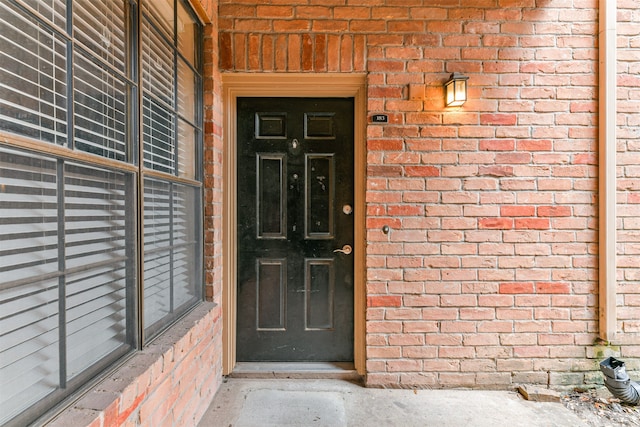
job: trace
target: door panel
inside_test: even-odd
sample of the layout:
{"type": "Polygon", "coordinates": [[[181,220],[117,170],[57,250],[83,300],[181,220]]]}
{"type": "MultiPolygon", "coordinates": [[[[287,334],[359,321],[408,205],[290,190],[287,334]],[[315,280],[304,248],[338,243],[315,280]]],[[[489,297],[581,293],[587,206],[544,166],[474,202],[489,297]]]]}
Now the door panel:
{"type": "Polygon", "coordinates": [[[269,154],[261,153],[256,155],[257,163],[257,204],[258,214],[256,219],[259,239],[286,239],[287,202],[285,197],[286,193],[286,181],[282,178],[286,177],[286,157],[282,154],[269,154]]]}
{"type": "Polygon", "coordinates": [[[306,330],[330,330],[334,328],[333,315],[333,304],[335,289],[334,259],[305,259],[305,285],[306,295],[305,302],[306,330]]]}
{"type": "Polygon", "coordinates": [[[268,330],[285,330],[285,307],[287,283],[286,270],[286,259],[256,259],[257,272],[256,293],[257,297],[256,306],[256,322],[257,330],[267,331],[268,330]]]}
{"type": "Polygon", "coordinates": [[[353,246],[353,119],[354,99],[304,98],[238,98],[238,231],[238,298],[237,361],[353,361],[353,254],[344,248],[353,246]]]}
{"type": "Polygon", "coordinates": [[[305,154],[305,237],[308,239],[334,239],[334,219],[335,213],[333,207],[333,201],[335,197],[335,189],[334,158],[333,154],[305,154]]]}

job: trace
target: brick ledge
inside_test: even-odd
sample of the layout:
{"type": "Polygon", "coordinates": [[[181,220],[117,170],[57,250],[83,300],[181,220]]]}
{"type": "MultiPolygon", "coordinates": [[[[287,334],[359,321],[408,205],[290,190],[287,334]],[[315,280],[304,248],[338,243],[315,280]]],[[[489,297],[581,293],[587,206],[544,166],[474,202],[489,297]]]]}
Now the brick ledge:
{"type": "Polygon", "coordinates": [[[212,400],[221,382],[221,310],[219,304],[204,301],[141,351],[137,352],[110,375],[88,391],[46,425],[50,427],[75,426],[89,426],[93,427],[150,425],[197,424],[212,400]]]}

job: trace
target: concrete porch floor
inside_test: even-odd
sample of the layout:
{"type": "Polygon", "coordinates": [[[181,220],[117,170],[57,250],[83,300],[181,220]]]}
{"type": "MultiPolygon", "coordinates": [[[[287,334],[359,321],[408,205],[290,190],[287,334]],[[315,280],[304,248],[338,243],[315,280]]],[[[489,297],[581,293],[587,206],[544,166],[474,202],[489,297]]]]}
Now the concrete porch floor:
{"type": "Polygon", "coordinates": [[[560,403],[544,403],[525,401],[516,391],[442,390],[415,390],[365,388],[353,381],[342,379],[303,379],[301,374],[292,378],[279,378],[276,374],[270,378],[226,378],[200,423],[199,427],[231,427],[306,426],[330,427],[351,426],[432,426],[437,427],[458,426],[496,426],[513,427],[547,426],[570,427],[587,425],[560,403]]]}

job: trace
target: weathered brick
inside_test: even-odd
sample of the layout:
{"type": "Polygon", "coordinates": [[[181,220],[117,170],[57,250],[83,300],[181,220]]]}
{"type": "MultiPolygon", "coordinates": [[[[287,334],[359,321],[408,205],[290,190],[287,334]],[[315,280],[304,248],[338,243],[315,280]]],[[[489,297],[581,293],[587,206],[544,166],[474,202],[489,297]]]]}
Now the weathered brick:
{"type": "Polygon", "coordinates": [[[525,282],[516,282],[514,283],[501,283],[499,292],[502,294],[516,294],[533,293],[534,288],[534,284],[530,282],[529,283],[525,282]]]}
{"type": "Polygon", "coordinates": [[[422,364],[420,360],[412,359],[404,359],[400,360],[393,360],[387,361],[386,366],[388,372],[418,372],[422,371],[422,364]]]}
{"type": "Polygon", "coordinates": [[[568,283],[560,282],[536,282],[536,293],[557,293],[566,294],[570,292],[570,286],[568,283]]]}
{"type": "Polygon", "coordinates": [[[402,300],[402,296],[371,296],[367,297],[367,307],[397,307],[401,306],[402,300]]]}
{"type": "Polygon", "coordinates": [[[453,387],[460,387],[471,386],[475,385],[475,373],[454,373],[444,372],[439,374],[439,383],[444,386],[453,387]]]}

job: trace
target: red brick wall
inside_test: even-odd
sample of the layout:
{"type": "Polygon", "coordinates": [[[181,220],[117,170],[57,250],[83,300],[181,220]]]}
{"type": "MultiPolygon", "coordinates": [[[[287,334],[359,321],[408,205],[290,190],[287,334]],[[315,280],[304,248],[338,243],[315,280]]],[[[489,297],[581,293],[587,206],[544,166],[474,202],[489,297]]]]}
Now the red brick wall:
{"type": "MultiPolygon", "coordinates": [[[[638,258],[639,142],[638,19],[638,1],[619,0],[625,47],[621,48],[620,77],[624,123],[620,123],[619,163],[627,181],[620,188],[620,252],[619,289],[620,347],[594,347],[598,333],[597,257],[598,13],[596,0],[486,0],[482,1],[370,0],[321,0],[284,0],[275,5],[253,0],[220,0],[220,67],[225,71],[260,72],[368,72],[368,114],[388,114],[390,123],[367,125],[367,380],[369,385],[507,387],[516,383],[537,383],[559,387],[599,381],[597,364],[605,354],[640,357],[640,272],[638,258]],[[460,109],[444,109],[442,84],[454,70],[470,77],[469,101],[460,109]],[[426,84],[426,100],[408,100],[408,84],[426,84]],[[380,231],[385,224],[392,229],[387,236],[380,231]]],[[[640,367],[636,358],[628,367],[640,367]]]]}
{"type": "Polygon", "coordinates": [[[618,109],[618,155],[617,159],[618,169],[618,270],[618,302],[619,324],[618,329],[623,332],[620,343],[626,344],[621,350],[622,356],[640,358],[640,187],[640,24],[640,5],[638,1],[626,0],[618,0],[618,7],[618,109]]]}
{"type": "Polygon", "coordinates": [[[221,79],[218,65],[219,61],[218,50],[218,0],[200,0],[211,21],[205,28],[203,57],[204,65],[204,101],[205,109],[204,124],[205,128],[204,151],[204,185],[205,259],[206,299],[221,304],[222,284],[222,230],[223,226],[222,217],[222,179],[223,173],[222,110],[221,79]]]}

